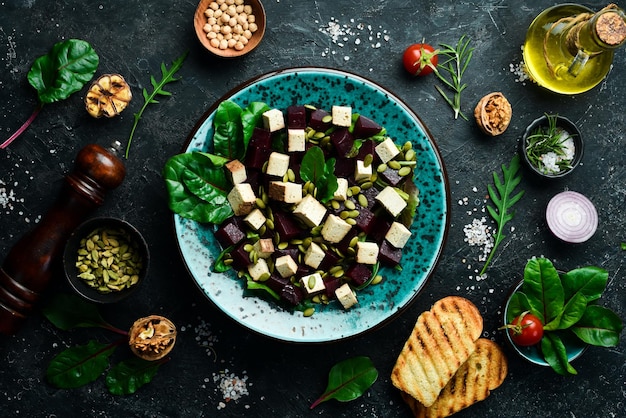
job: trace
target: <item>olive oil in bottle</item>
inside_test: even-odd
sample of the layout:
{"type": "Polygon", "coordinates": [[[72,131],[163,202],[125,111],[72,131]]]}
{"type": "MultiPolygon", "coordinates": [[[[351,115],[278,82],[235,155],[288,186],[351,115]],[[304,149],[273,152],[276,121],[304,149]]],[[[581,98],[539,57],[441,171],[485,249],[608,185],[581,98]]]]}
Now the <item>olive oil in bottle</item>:
{"type": "Polygon", "coordinates": [[[529,77],[540,86],[557,93],[566,94],[577,94],[590,90],[604,79],[611,66],[615,49],[623,45],[626,40],[626,18],[623,11],[613,3],[596,13],[584,6],[573,4],[563,4],[546,9],[535,18],[529,27],[523,49],[524,64],[529,77]]]}

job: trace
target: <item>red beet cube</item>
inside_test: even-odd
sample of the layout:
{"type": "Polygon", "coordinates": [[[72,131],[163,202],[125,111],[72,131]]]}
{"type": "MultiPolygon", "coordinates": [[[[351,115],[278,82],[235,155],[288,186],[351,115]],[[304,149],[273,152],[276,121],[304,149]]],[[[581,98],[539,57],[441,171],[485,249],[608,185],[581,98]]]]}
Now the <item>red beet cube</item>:
{"type": "Polygon", "coordinates": [[[265,282],[265,283],[269,288],[273,290],[279,294],[286,285],[290,283],[289,279],[285,278],[276,273],[273,273],[265,282]]]}
{"type": "Polygon", "coordinates": [[[400,262],[402,255],[402,250],[394,247],[386,240],[384,240],[380,247],[378,256],[381,263],[388,266],[396,266],[400,262]]]}
{"type": "Polygon", "coordinates": [[[388,168],[381,173],[379,173],[379,177],[385,182],[390,185],[395,187],[396,186],[402,182],[404,178],[398,174],[398,170],[392,169],[388,167],[388,168]]]}
{"type": "Polygon", "coordinates": [[[279,233],[282,240],[288,241],[299,236],[302,231],[295,221],[293,220],[291,216],[283,212],[279,211],[274,211],[274,218],[275,230],[279,233]]]}
{"type": "Polygon", "coordinates": [[[340,279],[331,276],[323,279],[324,280],[325,288],[324,293],[330,298],[335,298],[335,290],[342,284],[340,279]]]}
{"type": "Polygon", "coordinates": [[[353,282],[356,286],[360,286],[367,282],[372,276],[372,272],[368,266],[364,264],[355,263],[345,272],[345,276],[349,277],[353,282]]]}
{"type": "Polygon", "coordinates": [[[349,154],[353,147],[354,143],[353,137],[347,128],[341,128],[334,131],[330,134],[330,139],[333,144],[338,156],[345,157],[349,154]]]}
{"type": "Polygon", "coordinates": [[[265,162],[267,161],[272,150],[271,147],[272,140],[270,132],[261,128],[255,127],[249,143],[246,155],[245,164],[248,167],[255,168],[260,170],[265,162]]]}
{"type": "Polygon", "coordinates": [[[306,129],[306,107],[297,105],[292,105],[287,108],[287,119],[286,124],[288,129],[306,129]]]}
{"type": "Polygon", "coordinates": [[[304,299],[304,295],[302,290],[298,287],[291,283],[289,283],[284,286],[280,292],[280,297],[287,302],[293,306],[297,305],[304,299]]]}
{"type": "Polygon", "coordinates": [[[335,175],[338,177],[348,178],[354,175],[355,167],[355,160],[352,158],[347,158],[337,157],[335,164],[335,175]]]}
{"type": "Polygon", "coordinates": [[[230,254],[233,260],[232,266],[237,270],[241,270],[247,268],[247,266],[251,264],[251,261],[249,257],[249,253],[244,249],[244,244],[242,243],[233,250],[230,254]]]}
{"type": "Polygon", "coordinates": [[[232,217],[225,220],[217,229],[214,233],[214,235],[218,242],[221,244],[222,248],[227,248],[238,243],[246,237],[242,223],[240,219],[236,217],[232,217]]]}
{"type": "MultiPolygon", "coordinates": [[[[369,154],[374,157],[374,163],[379,162],[378,154],[375,152],[376,142],[372,140],[367,140],[362,142],[362,144],[359,149],[359,151],[357,155],[357,159],[364,160],[365,156],[369,154]]],[[[354,134],[353,135],[354,139],[359,137],[354,134]]]]}
{"type": "Polygon", "coordinates": [[[309,121],[309,126],[316,131],[320,132],[324,132],[331,127],[331,123],[332,119],[326,116],[331,116],[330,113],[322,109],[316,109],[311,113],[309,121]]]}
{"type": "Polygon", "coordinates": [[[375,224],[376,218],[373,212],[366,208],[359,208],[359,215],[355,219],[356,225],[359,229],[367,234],[370,233],[375,224]]]}
{"type": "Polygon", "coordinates": [[[382,127],[372,120],[366,117],[359,115],[354,127],[354,131],[353,131],[355,138],[362,139],[369,138],[381,132],[382,127]]]}

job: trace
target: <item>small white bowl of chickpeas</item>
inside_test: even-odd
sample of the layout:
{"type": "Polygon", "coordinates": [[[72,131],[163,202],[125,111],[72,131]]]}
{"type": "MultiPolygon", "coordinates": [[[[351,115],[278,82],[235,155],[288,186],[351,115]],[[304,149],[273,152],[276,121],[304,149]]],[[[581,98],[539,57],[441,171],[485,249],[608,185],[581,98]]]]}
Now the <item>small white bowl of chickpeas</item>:
{"type": "Polygon", "coordinates": [[[266,23],[265,9],[259,0],[201,0],[196,10],[194,18],[194,26],[198,37],[203,46],[215,55],[226,58],[233,58],[245,55],[257,47],[264,35],[266,23]]]}

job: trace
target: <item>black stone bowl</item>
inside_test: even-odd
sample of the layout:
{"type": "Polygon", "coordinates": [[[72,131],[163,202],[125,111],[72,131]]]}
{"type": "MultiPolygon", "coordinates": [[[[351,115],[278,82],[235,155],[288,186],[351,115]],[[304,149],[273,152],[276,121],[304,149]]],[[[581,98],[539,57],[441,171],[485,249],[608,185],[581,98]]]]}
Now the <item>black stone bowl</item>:
{"type": "Polygon", "coordinates": [[[544,173],[530,161],[526,152],[527,138],[536,132],[539,127],[549,127],[548,117],[545,115],[534,120],[526,129],[519,143],[519,152],[522,159],[535,180],[552,179],[558,179],[568,175],[578,166],[582,159],[584,151],[584,145],[580,130],[574,123],[567,118],[559,115],[553,115],[557,118],[556,126],[561,128],[568,132],[572,137],[575,148],[575,154],[571,163],[571,167],[558,173],[552,174],[544,173]]]}
{"type": "MultiPolygon", "coordinates": [[[[149,247],[139,231],[126,221],[115,218],[93,218],[80,225],[72,234],[66,243],[63,255],[63,265],[66,277],[70,285],[80,296],[89,301],[103,304],[117,302],[135,293],[146,278],[150,261],[149,247]],[[92,235],[97,229],[99,232],[101,245],[110,245],[109,250],[112,254],[103,254],[104,249],[97,247],[99,267],[104,269],[102,265],[102,258],[112,259],[113,265],[122,266],[129,263],[123,256],[119,256],[119,250],[125,241],[133,249],[131,254],[136,254],[141,264],[136,267],[138,278],[137,282],[127,287],[118,284],[114,277],[108,277],[109,291],[104,292],[87,284],[86,280],[78,276],[81,272],[78,266],[79,250],[83,249],[88,253],[82,255],[89,258],[83,259],[82,263],[93,260],[92,251],[88,250],[83,240],[92,235]],[[103,230],[118,232],[117,242],[102,239],[103,230]],[[116,255],[114,248],[118,248],[116,255]],[[120,289],[114,289],[117,285],[120,289]]],[[[116,269],[112,266],[106,268],[109,272],[116,269]]],[[[96,275],[93,265],[90,272],[96,275]]],[[[118,270],[116,274],[123,277],[118,270]]],[[[138,264],[132,259],[133,263],[138,264]]]]}

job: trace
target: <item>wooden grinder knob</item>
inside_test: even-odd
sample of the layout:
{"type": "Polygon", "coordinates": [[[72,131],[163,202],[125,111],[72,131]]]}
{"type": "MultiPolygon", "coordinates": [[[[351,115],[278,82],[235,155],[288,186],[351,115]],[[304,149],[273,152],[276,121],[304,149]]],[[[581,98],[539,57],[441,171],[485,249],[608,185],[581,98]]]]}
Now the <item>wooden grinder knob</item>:
{"type": "Polygon", "coordinates": [[[58,198],[34,229],[24,235],[9,252],[0,269],[0,332],[9,335],[16,333],[33,309],[50,281],[54,261],[61,252],[66,241],[76,227],[94,210],[103,204],[105,193],[119,186],[125,177],[125,166],[117,154],[119,142],[107,148],[94,144],[86,145],[77,155],[73,171],[65,177],[65,182],[58,198]]]}

